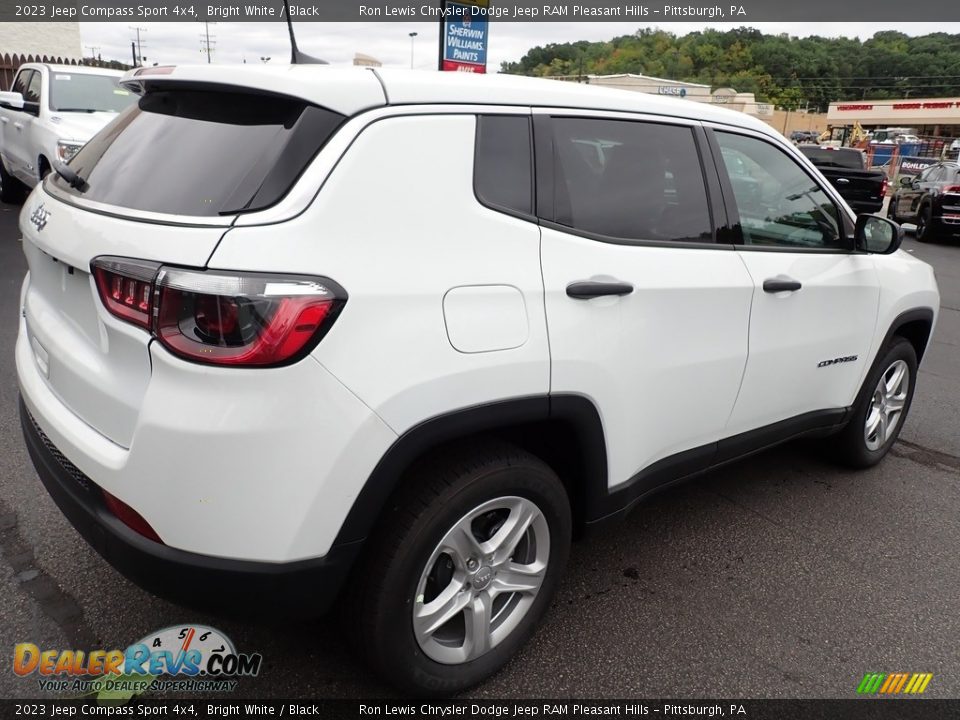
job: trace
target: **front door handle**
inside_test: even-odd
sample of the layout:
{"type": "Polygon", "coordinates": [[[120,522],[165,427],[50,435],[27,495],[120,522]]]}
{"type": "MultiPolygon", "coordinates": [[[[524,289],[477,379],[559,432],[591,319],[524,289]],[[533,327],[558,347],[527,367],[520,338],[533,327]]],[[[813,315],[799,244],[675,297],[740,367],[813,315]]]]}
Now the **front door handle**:
{"type": "Polygon", "coordinates": [[[846,178],[842,177],[836,179],[837,184],[849,184],[850,180],[846,178]]]}
{"type": "Polygon", "coordinates": [[[569,297],[576,299],[589,299],[597,297],[610,296],[618,296],[627,295],[633,292],[634,288],[632,284],[623,282],[607,282],[584,281],[580,282],[574,282],[567,286],[566,293],[569,297]]]}
{"type": "Polygon", "coordinates": [[[22,130],[23,128],[23,124],[19,122],[15,122],[14,125],[15,128],[19,130],[22,130]]]}
{"type": "Polygon", "coordinates": [[[768,293],[791,292],[800,290],[802,286],[801,282],[785,276],[766,279],[763,283],[763,290],[768,293]]]}

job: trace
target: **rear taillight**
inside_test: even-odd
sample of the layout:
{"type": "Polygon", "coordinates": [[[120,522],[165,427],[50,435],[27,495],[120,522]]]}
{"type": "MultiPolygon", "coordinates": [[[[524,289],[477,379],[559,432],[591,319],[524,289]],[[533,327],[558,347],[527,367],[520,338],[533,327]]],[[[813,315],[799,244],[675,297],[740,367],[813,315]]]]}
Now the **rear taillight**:
{"type": "Polygon", "coordinates": [[[880,197],[882,198],[886,196],[888,190],[889,184],[889,179],[884,175],[882,182],[881,192],[880,197]]]}
{"type": "Polygon", "coordinates": [[[347,298],[343,288],[328,279],[296,275],[274,275],[184,269],[117,258],[96,258],[92,265],[99,292],[104,304],[112,314],[146,328],[173,354],[192,361],[231,366],[277,366],[296,361],[308,353],[330,328],[347,298]]]}
{"type": "Polygon", "coordinates": [[[93,262],[92,267],[101,299],[107,309],[116,316],[140,326],[149,329],[151,325],[153,294],[153,281],[160,267],[159,263],[123,259],[99,258],[93,262]]]}
{"type": "Polygon", "coordinates": [[[944,193],[960,193],[960,185],[951,185],[953,186],[948,186],[944,188],[944,193]]]}
{"type": "Polygon", "coordinates": [[[329,281],[294,276],[270,277],[252,274],[230,274],[163,268],[157,278],[158,298],[158,314],[155,332],[160,341],[173,353],[189,359],[228,365],[276,365],[300,357],[313,347],[339,307],[337,292],[329,287],[329,281]]]}

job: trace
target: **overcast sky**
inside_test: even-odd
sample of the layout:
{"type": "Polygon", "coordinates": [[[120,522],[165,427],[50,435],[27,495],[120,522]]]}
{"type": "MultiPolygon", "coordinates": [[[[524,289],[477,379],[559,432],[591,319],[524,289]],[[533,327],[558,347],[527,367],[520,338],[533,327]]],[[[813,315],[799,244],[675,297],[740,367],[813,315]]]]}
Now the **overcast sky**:
{"type": "MultiPolygon", "coordinates": [[[[374,56],[386,66],[410,67],[410,31],[419,33],[414,40],[414,66],[420,69],[435,70],[438,44],[437,23],[366,22],[362,23],[332,23],[303,22],[294,24],[300,50],[335,64],[350,64],[356,52],[374,56]]],[[[502,61],[519,60],[529,48],[549,43],[582,40],[604,40],[636,31],[644,24],[624,22],[531,22],[519,23],[495,22],[491,24],[487,68],[492,72],[498,70],[502,61]]],[[[271,62],[288,62],[289,44],[285,23],[222,22],[210,24],[210,33],[215,42],[212,60],[217,63],[261,62],[260,57],[272,57],[271,62]]],[[[206,62],[206,56],[201,50],[202,23],[143,23],[147,30],[141,33],[142,51],[148,62],[183,64],[206,62]]],[[[800,36],[841,36],[867,38],[880,30],[898,30],[913,36],[936,32],[960,32],[960,23],[753,23],[755,27],[768,34],[785,33],[800,36]]],[[[90,47],[98,47],[103,58],[131,62],[130,42],[136,34],[124,23],[80,23],[84,54],[91,54],[90,47]]],[[[649,24],[679,34],[704,29],[708,24],[692,22],[649,24]]],[[[744,23],[710,23],[710,27],[723,30],[739,27],[744,23]]]]}

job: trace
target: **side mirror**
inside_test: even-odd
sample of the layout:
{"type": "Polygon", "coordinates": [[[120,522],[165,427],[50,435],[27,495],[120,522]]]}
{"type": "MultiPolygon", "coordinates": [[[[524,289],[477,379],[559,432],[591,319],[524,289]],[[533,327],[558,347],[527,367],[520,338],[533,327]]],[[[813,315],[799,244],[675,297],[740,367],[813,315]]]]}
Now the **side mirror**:
{"type": "Polygon", "coordinates": [[[899,249],[903,238],[902,228],[896,223],[879,215],[863,214],[858,216],[855,229],[856,249],[875,254],[890,254],[899,249]]]}
{"type": "Polygon", "coordinates": [[[21,111],[24,109],[24,99],[22,94],[17,92],[0,92],[0,106],[9,109],[21,111]]]}

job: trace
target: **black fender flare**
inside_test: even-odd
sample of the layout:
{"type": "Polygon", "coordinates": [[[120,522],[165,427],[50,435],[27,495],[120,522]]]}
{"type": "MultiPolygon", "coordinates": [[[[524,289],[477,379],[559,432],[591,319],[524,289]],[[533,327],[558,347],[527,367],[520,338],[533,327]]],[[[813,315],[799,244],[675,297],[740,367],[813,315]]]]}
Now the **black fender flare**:
{"type": "Polygon", "coordinates": [[[579,395],[558,394],[521,397],[463,408],[425,420],[404,432],[382,456],[355,500],[334,542],[335,546],[365,540],[400,483],[406,469],[419,457],[442,444],[459,439],[532,423],[554,420],[566,423],[575,431],[581,444],[584,477],[574,485],[571,503],[581,502],[594,495],[593,487],[607,489],[607,463],[604,430],[599,412],[591,400],[579,395]]]}
{"type": "Polygon", "coordinates": [[[878,346],[873,361],[889,343],[894,335],[904,326],[909,323],[920,321],[929,323],[930,329],[927,335],[924,348],[918,350],[917,355],[918,363],[922,359],[924,351],[929,344],[933,329],[933,323],[935,314],[933,309],[928,307],[918,307],[903,312],[896,316],[890,325],[882,341],[878,346]]]}

